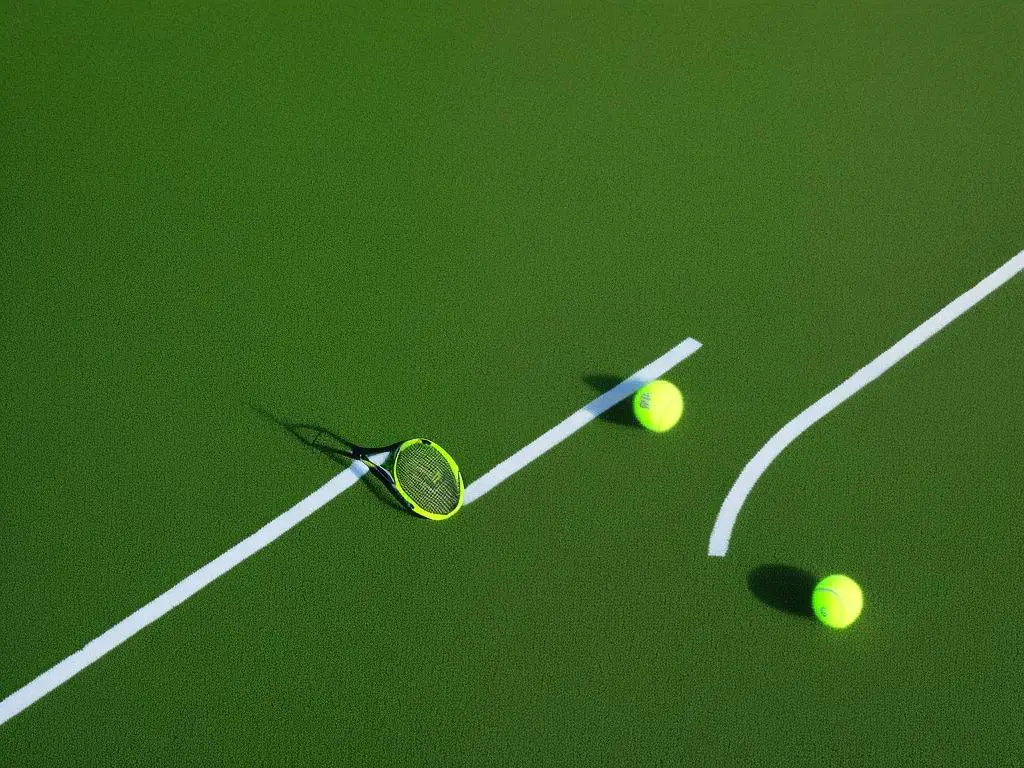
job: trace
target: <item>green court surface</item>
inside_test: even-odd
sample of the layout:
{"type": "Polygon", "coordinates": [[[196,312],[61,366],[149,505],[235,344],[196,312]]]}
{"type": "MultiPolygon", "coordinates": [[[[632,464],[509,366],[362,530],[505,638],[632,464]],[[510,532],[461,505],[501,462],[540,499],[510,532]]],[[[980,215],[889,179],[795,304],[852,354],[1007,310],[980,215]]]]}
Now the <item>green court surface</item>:
{"type": "Polygon", "coordinates": [[[311,765],[1024,766],[1021,543],[1024,538],[1024,277],[1017,276],[810,429],[770,466],[741,510],[726,557],[708,557],[708,539],[725,496],[747,462],[785,423],[1024,249],[1024,8],[1018,3],[476,3],[9,3],[0,20],[2,459],[0,463],[0,700],[11,695],[325,484],[342,469],[254,414],[252,404],[375,445],[424,434],[453,452],[468,483],[688,336],[704,346],[667,375],[687,396],[682,424],[661,436],[642,431],[618,406],[443,523],[406,515],[371,481],[362,482],[0,726],[2,766],[311,765]],[[806,615],[807,584],[831,572],[850,573],[865,589],[865,613],[851,629],[833,632],[806,615]]]}

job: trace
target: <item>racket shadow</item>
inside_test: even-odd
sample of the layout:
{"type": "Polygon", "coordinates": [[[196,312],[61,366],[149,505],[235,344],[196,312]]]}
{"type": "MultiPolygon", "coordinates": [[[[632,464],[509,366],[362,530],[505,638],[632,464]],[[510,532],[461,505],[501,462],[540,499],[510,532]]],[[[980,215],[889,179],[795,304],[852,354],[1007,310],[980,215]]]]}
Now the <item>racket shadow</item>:
{"type": "MultiPolygon", "coordinates": [[[[627,398],[612,407],[597,417],[598,420],[619,425],[626,428],[641,429],[633,414],[632,405],[632,398],[627,398]]],[[[583,377],[584,382],[598,393],[602,394],[623,382],[625,378],[602,374],[592,374],[583,377]]]]}
{"type": "MultiPolygon", "coordinates": [[[[352,443],[326,427],[311,423],[300,423],[283,420],[261,406],[250,403],[250,410],[275,426],[288,432],[299,442],[338,465],[346,468],[354,463],[354,461],[338,452],[352,447],[352,443]]],[[[372,475],[368,473],[359,479],[378,499],[386,503],[393,509],[398,509],[412,517],[416,516],[396,503],[394,497],[377,483],[371,480],[372,475]]]]}

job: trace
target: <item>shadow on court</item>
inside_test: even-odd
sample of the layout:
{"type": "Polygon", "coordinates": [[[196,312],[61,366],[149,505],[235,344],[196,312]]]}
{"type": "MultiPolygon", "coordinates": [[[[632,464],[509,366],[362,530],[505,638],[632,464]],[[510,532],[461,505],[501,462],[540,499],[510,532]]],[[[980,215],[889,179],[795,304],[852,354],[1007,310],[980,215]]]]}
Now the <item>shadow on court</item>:
{"type": "MultiPolygon", "coordinates": [[[[250,404],[250,410],[276,427],[287,431],[300,443],[345,469],[352,464],[353,460],[341,454],[339,450],[352,445],[347,440],[324,426],[318,424],[289,422],[280,419],[265,408],[256,404],[250,404]]],[[[416,515],[397,504],[391,494],[381,487],[379,481],[372,480],[372,474],[368,473],[360,478],[359,482],[367,487],[378,499],[394,509],[398,509],[412,517],[416,515]]]]}
{"type": "MultiPolygon", "coordinates": [[[[618,403],[607,411],[597,417],[599,420],[630,428],[641,429],[633,414],[632,407],[632,397],[618,403]]],[[[624,378],[602,374],[593,374],[584,377],[584,382],[595,390],[597,394],[601,394],[611,389],[625,380],[624,378]]]]}
{"type": "Polygon", "coordinates": [[[789,566],[777,564],[761,565],[751,571],[747,579],[750,590],[761,602],[777,610],[810,619],[814,618],[811,603],[811,598],[817,579],[811,574],[803,570],[789,566]]]}

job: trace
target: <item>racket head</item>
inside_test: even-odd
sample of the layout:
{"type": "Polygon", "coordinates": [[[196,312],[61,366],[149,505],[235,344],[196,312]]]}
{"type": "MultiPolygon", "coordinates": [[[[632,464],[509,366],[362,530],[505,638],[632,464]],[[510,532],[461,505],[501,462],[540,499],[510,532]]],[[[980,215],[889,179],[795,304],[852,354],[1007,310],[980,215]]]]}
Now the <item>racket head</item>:
{"type": "Polygon", "coordinates": [[[445,520],[458,512],[464,501],[464,482],[458,466],[449,453],[436,443],[426,438],[413,438],[400,443],[389,462],[395,489],[414,513],[432,520],[445,520]]]}

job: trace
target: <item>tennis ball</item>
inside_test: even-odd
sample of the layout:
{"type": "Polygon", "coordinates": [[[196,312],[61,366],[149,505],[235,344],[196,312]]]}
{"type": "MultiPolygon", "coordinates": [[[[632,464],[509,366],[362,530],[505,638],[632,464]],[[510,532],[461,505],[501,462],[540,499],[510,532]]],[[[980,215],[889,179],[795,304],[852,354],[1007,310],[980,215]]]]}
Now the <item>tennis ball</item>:
{"type": "Polygon", "coordinates": [[[635,394],[633,400],[633,408],[637,421],[648,430],[660,433],[668,430],[677,424],[683,414],[684,406],[683,396],[678,388],[670,382],[662,380],[655,380],[640,388],[635,394]]]}
{"type": "Polygon", "coordinates": [[[848,627],[859,617],[863,606],[863,596],[861,588],[853,579],[844,575],[839,574],[826,577],[816,584],[812,597],[812,605],[815,616],[826,626],[836,629],[848,627]]]}

